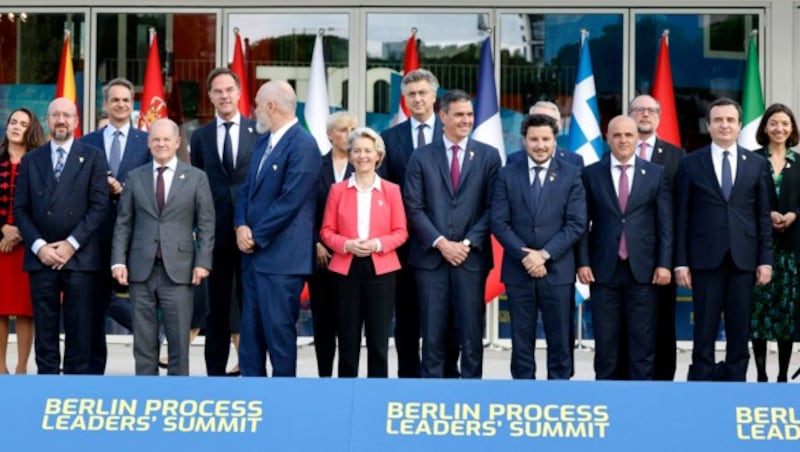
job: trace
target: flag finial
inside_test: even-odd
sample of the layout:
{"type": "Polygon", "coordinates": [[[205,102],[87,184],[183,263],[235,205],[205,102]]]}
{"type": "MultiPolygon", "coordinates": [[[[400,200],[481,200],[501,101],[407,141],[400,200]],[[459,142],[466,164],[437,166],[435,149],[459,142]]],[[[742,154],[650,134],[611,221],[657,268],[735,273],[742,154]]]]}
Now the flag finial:
{"type": "Polygon", "coordinates": [[[324,36],[325,32],[324,28],[319,28],[318,33],[318,34],[320,37],[324,36]]]}
{"type": "Polygon", "coordinates": [[[235,27],[233,30],[235,34],[239,34],[240,30],[238,27],[235,27]]]}
{"type": "Polygon", "coordinates": [[[413,35],[414,37],[417,33],[418,29],[416,27],[412,27],[411,30],[412,37],[413,35]]]}

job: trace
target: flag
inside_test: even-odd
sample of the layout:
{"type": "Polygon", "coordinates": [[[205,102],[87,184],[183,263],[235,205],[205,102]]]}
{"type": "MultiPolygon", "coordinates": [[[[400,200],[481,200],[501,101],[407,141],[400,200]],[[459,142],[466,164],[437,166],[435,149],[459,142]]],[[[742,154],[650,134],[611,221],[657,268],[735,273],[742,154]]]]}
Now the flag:
{"type": "Polygon", "coordinates": [[[252,112],[250,100],[248,78],[241,38],[237,28],[235,31],[235,39],[233,59],[230,69],[234,73],[239,77],[240,83],[240,98],[238,104],[238,108],[242,116],[246,117],[250,117],[252,112]]]}
{"type": "Polygon", "coordinates": [[[761,147],[756,140],[756,132],[765,108],[764,103],[761,85],[758,53],[757,46],[757,33],[753,31],[749,42],[748,51],[742,96],[742,128],[738,140],[738,144],[746,149],[753,150],[757,149],[761,147]]]}
{"type": "MultiPolygon", "coordinates": [[[[569,150],[578,153],[583,157],[585,164],[589,165],[598,161],[603,154],[603,142],[599,124],[599,112],[597,104],[596,92],[591,61],[588,34],[587,30],[581,30],[581,46],[573,98],[569,130],[569,150]]],[[[582,303],[589,295],[588,286],[576,282],[575,300],[576,304],[582,303]]]]}
{"type": "Polygon", "coordinates": [[[307,96],[303,114],[305,119],[306,127],[316,141],[319,149],[322,154],[327,153],[331,147],[330,142],[327,136],[327,128],[326,124],[329,113],[329,106],[325,62],[323,52],[322,34],[318,34],[316,37],[312,55],[308,85],[307,96]]]}
{"type": "Polygon", "coordinates": [[[588,39],[588,32],[582,30],[580,53],[573,99],[569,130],[569,151],[578,153],[583,157],[585,164],[589,165],[599,160],[603,152],[603,141],[599,125],[599,114],[588,39]]]}
{"type": "Polygon", "coordinates": [[[668,35],[669,31],[665,30],[662,35],[656,62],[652,90],[652,97],[661,105],[661,111],[660,122],[656,132],[659,138],[679,147],[681,146],[680,133],[678,123],[671,69],[668,42],[668,35]]]}
{"type": "MultiPolygon", "coordinates": [[[[419,62],[418,51],[416,43],[416,30],[413,30],[411,35],[408,40],[406,45],[404,57],[403,76],[419,68],[419,62]]],[[[401,93],[399,100],[399,106],[394,123],[399,123],[404,121],[410,117],[410,112],[405,104],[405,100],[401,93]]]]}
{"type": "MultiPolygon", "coordinates": [[[[63,43],[57,81],[55,98],[59,98],[63,97],[72,101],[76,106],[76,111],[81,112],[77,103],[77,92],[73,65],[71,47],[71,34],[69,30],[65,30],[64,41],[63,43]]],[[[81,134],[81,125],[79,120],[73,134],[75,138],[80,138],[81,134]]]]}
{"type": "Polygon", "coordinates": [[[138,123],[138,128],[142,130],[149,130],[151,124],[158,119],[167,117],[167,105],[165,101],[164,87],[156,32],[151,27],[150,32],[150,44],[144,79],[143,88],[141,99],[141,107],[138,123]]]}
{"type": "MultiPolygon", "coordinates": [[[[482,46],[478,70],[477,87],[477,94],[475,104],[475,127],[472,134],[472,138],[497,148],[502,161],[505,162],[505,153],[502,126],[500,118],[498,98],[496,90],[495,73],[491,47],[491,37],[487,37],[482,46]]],[[[500,279],[500,271],[502,264],[503,249],[493,235],[491,239],[494,258],[494,267],[490,272],[486,282],[485,301],[489,302],[506,291],[500,279]]]]}

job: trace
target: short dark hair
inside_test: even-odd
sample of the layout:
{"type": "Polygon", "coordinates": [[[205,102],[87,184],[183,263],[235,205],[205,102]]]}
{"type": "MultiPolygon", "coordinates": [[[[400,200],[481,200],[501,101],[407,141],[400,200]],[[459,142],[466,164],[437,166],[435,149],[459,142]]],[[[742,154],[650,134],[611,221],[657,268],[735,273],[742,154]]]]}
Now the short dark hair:
{"type": "Polygon", "coordinates": [[[131,101],[133,101],[133,97],[135,92],[133,84],[128,80],[124,78],[114,78],[108,82],[103,86],[102,91],[104,101],[108,100],[109,91],[111,87],[116,86],[122,86],[128,89],[131,93],[131,101]]]}
{"type": "Polygon", "coordinates": [[[449,107],[451,103],[458,102],[465,102],[463,101],[471,102],[471,97],[465,91],[458,89],[454,89],[446,92],[441,99],[440,104],[440,109],[446,113],[449,111],[449,107]]]}
{"type": "Polygon", "coordinates": [[[786,142],[787,147],[796,146],[800,140],[800,134],[798,133],[796,120],[791,109],[785,105],[780,103],[776,103],[769,106],[763,114],[756,133],[756,141],[763,146],[767,146],[770,141],[769,137],[765,131],[766,124],[772,116],[777,113],[784,113],[789,117],[792,129],[789,137],[786,142]]]}
{"type": "Polygon", "coordinates": [[[211,86],[214,80],[219,76],[223,75],[227,75],[231,76],[234,80],[235,84],[237,88],[241,88],[239,75],[234,72],[230,69],[226,67],[217,67],[210,72],[207,78],[207,83],[206,81],[207,88],[207,92],[211,92],[211,86]]]}
{"type": "Polygon", "coordinates": [[[723,97],[718,99],[709,104],[706,113],[706,122],[710,124],[710,113],[712,109],[716,107],[727,106],[734,106],[736,109],[738,114],[739,122],[743,121],[742,120],[742,110],[740,105],[735,101],[727,97],[723,97]]]}
{"type": "Polygon", "coordinates": [[[539,127],[546,126],[552,129],[554,136],[557,136],[559,130],[557,122],[553,117],[543,114],[532,114],[525,117],[522,122],[520,131],[522,136],[526,137],[528,128],[533,127],[539,127]]]}
{"type": "MultiPolygon", "coordinates": [[[[40,121],[32,111],[26,108],[17,108],[10,112],[6,124],[6,131],[14,113],[21,112],[29,115],[30,123],[23,136],[23,140],[27,151],[30,151],[41,146],[48,141],[40,121]]],[[[8,158],[8,152],[7,150],[10,145],[7,134],[4,134],[0,143],[0,160],[4,160],[8,158]]]]}

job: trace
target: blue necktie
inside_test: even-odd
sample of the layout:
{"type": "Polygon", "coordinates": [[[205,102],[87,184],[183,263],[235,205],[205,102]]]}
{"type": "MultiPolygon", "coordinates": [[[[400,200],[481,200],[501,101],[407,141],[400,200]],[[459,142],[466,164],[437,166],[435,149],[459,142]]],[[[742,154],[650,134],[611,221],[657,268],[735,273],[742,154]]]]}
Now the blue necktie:
{"type": "Polygon", "coordinates": [[[259,177],[263,168],[263,166],[265,162],[271,153],[273,149],[272,143],[271,140],[268,140],[268,145],[260,161],[257,171],[257,178],[259,177]]]}
{"type": "Polygon", "coordinates": [[[225,170],[229,176],[232,176],[234,171],[234,163],[232,146],[232,142],[230,133],[230,129],[234,123],[229,121],[222,124],[225,126],[225,133],[223,145],[222,162],[225,170]]]}
{"type": "Polygon", "coordinates": [[[534,176],[531,185],[531,195],[533,203],[534,208],[538,206],[538,202],[540,197],[542,188],[541,181],[539,176],[540,172],[545,168],[541,166],[533,166],[534,176]]]}
{"type": "Polygon", "coordinates": [[[113,176],[116,177],[118,173],[121,162],[121,153],[122,155],[120,139],[121,133],[118,129],[113,132],[113,134],[109,154],[109,168],[113,176]]]}
{"type": "Polygon", "coordinates": [[[426,145],[425,133],[424,133],[426,126],[424,123],[417,126],[417,148],[426,145]]]}
{"type": "Polygon", "coordinates": [[[56,181],[59,180],[65,166],[66,152],[63,148],[59,147],[56,151],[58,155],[58,157],[54,167],[54,173],[56,181]]]}
{"type": "Polygon", "coordinates": [[[729,198],[732,190],[733,181],[732,183],[732,173],[730,161],[730,151],[725,150],[727,151],[723,151],[722,167],[721,176],[721,190],[726,202],[729,198]]]}

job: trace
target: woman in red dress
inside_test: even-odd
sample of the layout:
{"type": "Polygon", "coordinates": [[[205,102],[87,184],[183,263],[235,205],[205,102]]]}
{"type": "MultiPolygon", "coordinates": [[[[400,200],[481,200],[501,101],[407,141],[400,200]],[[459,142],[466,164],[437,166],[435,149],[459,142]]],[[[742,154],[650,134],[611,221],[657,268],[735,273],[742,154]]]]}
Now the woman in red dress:
{"type": "Polygon", "coordinates": [[[22,271],[24,246],[18,227],[14,226],[13,205],[15,182],[20,161],[27,152],[44,144],[46,140],[41,123],[31,111],[21,108],[13,111],[6,124],[5,134],[0,145],[0,238],[0,310],[0,374],[9,374],[6,362],[6,352],[10,327],[10,316],[16,316],[16,329],[18,345],[18,361],[15,374],[27,374],[27,364],[31,349],[34,331],[28,274],[22,271]]]}

